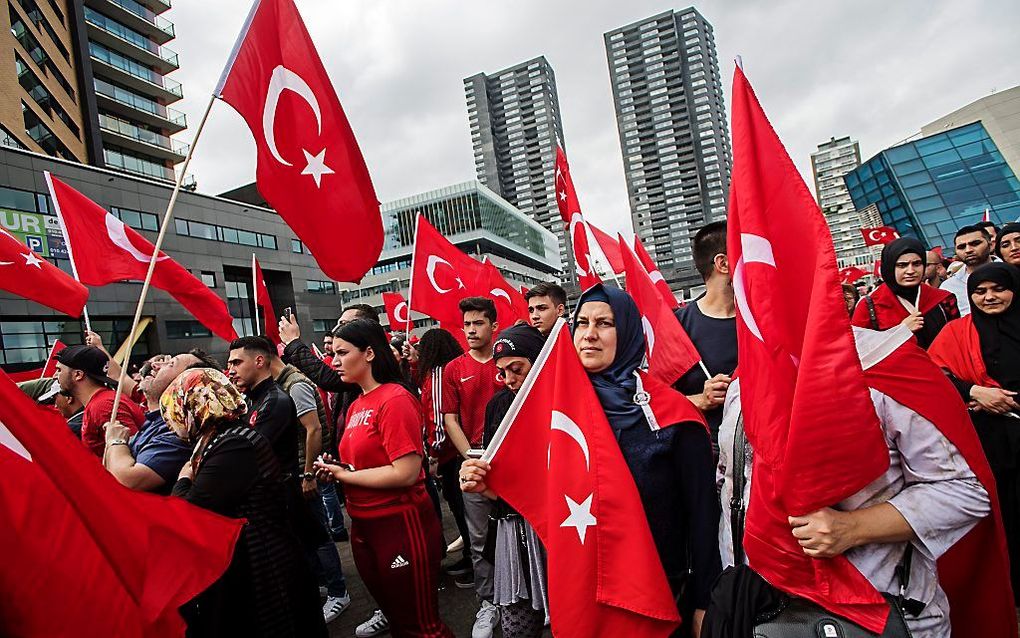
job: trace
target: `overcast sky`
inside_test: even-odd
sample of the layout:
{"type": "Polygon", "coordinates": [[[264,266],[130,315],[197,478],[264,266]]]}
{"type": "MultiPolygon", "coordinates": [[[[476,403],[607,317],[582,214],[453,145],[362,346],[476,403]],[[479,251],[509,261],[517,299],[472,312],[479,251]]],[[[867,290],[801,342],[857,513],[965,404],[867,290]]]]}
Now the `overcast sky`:
{"type": "MultiPolygon", "coordinates": [[[[480,72],[490,73],[543,54],[555,71],[572,172],[585,215],[608,230],[632,232],[603,37],[604,32],[683,4],[637,0],[540,1],[340,0],[296,0],[364,152],[381,202],[475,178],[462,78],[480,72]]],[[[695,5],[714,27],[728,116],[733,59],[741,54],[744,68],[772,122],[810,184],[810,152],[832,136],[849,135],[860,141],[864,159],[918,132],[922,125],[985,95],[1020,83],[1020,3],[1016,0],[937,1],[933,0],[712,0],[695,5]]],[[[170,76],[183,83],[186,99],[173,106],[186,112],[195,128],[251,3],[246,0],[178,0],[166,17],[176,24],[177,39],[169,45],[179,53],[181,69],[170,76]]],[[[242,119],[226,103],[216,103],[190,166],[202,192],[217,193],[254,180],[255,144],[242,119]]],[[[189,142],[193,128],[178,136],[189,142]]]]}

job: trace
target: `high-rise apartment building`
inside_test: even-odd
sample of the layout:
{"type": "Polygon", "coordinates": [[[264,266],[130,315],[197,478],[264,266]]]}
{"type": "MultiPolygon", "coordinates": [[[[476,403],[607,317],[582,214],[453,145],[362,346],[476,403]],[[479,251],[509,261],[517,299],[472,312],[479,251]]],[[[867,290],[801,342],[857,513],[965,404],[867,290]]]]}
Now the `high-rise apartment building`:
{"type": "Polygon", "coordinates": [[[167,0],[3,0],[10,27],[0,34],[0,48],[13,52],[13,66],[0,65],[0,82],[12,88],[0,100],[0,143],[167,181],[174,180],[174,166],[183,160],[188,147],[170,137],[186,128],[186,116],[168,106],[184,97],[179,83],[165,76],[178,68],[177,54],[163,45],[174,38],[174,25],[160,15],[171,7],[167,0]]]}
{"type": "Polygon", "coordinates": [[[555,199],[555,151],[558,139],[562,145],[563,133],[554,73],[547,60],[542,56],[490,74],[479,73],[464,80],[468,114],[478,180],[523,213],[536,221],[559,238],[559,255],[565,272],[570,273],[574,259],[566,257],[568,248],[555,199]]]}
{"type": "Polygon", "coordinates": [[[731,166],[731,155],[722,88],[712,27],[694,7],[678,11],[669,10],[604,34],[634,230],[656,261],[665,279],[674,289],[695,287],[701,283],[692,262],[691,239],[698,228],[708,222],[725,218],[731,166]]]}
{"type": "Polygon", "coordinates": [[[817,151],[811,154],[811,163],[817,200],[830,230],[839,266],[870,266],[874,260],[872,250],[865,245],[860,229],[863,225],[861,216],[856,209],[842,177],[860,165],[861,157],[858,142],[849,137],[833,138],[819,145],[817,151]]]}

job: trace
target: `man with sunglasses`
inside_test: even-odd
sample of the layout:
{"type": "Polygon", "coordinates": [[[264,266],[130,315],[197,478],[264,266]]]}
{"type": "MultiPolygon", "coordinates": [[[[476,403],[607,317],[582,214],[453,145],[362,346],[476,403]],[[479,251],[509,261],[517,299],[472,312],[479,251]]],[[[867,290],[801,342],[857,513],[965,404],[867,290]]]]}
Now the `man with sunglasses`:
{"type": "Polygon", "coordinates": [[[695,366],[673,386],[685,395],[704,413],[711,432],[713,447],[717,445],[719,427],[722,419],[722,407],[731,378],[737,364],[736,315],[730,268],[726,252],[726,222],[712,222],[698,230],[691,244],[695,266],[705,282],[706,290],[701,297],[677,310],[677,317],[694,344],[711,376],[707,376],[701,366],[695,366]]]}

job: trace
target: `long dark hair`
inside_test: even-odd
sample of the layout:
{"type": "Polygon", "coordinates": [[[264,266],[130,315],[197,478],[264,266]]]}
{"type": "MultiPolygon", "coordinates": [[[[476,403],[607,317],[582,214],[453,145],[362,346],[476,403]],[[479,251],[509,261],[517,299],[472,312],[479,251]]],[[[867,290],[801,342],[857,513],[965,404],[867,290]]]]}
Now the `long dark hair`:
{"type": "Polygon", "coordinates": [[[443,366],[464,353],[463,348],[451,333],[441,328],[433,328],[424,333],[418,344],[419,356],[416,381],[420,385],[428,374],[436,368],[443,366]]]}
{"type": "Polygon", "coordinates": [[[375,356],[371,362],[371,370],[374,380],[380,384],[389,383],[395,383],[407,386],[397,361],[392,352],[384,330],[379,323],[368,319],[356,319],[336,328],[333,333],[335,337],[350,343],[362,351],[371,347],[375,356]]]}

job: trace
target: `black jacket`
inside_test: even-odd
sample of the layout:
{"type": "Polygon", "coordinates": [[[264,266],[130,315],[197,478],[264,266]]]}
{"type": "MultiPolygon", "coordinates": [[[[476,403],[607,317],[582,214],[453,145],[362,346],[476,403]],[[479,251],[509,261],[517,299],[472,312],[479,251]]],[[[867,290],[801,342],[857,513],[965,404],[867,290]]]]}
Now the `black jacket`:
{"type": "Polygon", "coordinates": [[[274,379],[270,377],[261,382],[247,392],[248,412],[249,424],[262,435],[270,444],[285,476],[292,475],[298,472],[298,438],[301,427],[296,414],[296,409],[292,399],[274,379]]]}

